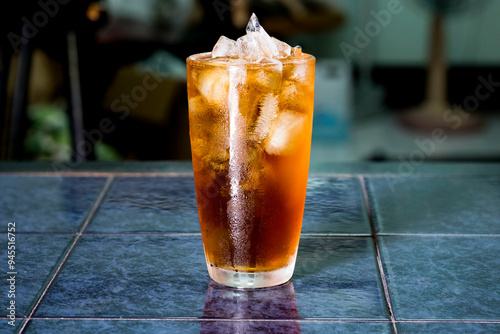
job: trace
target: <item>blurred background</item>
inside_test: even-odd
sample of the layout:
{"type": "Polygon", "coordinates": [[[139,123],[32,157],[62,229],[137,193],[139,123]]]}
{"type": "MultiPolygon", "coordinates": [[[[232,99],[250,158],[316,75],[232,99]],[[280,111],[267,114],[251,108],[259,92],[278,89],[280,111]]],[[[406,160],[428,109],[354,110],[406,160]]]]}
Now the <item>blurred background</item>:
{"type": "Polygon", "coordinates": [[[135,0],[27,0],[6,3],[0,17],[1,27],[0,60],[1,160],[34,160],[80,162],[88,160],[111,161],[134,160],[190,160],[186,87],[185,58],[191,54],[211,50],[221,34],[234,39],[244,34],[250,13],[255,12],[268,33],[294,46],[299,45],[317,58],[312,163],[370,161],[392,161],[419,164],[425,161],[500,161],[500,1],[492,0],[135,0]]]}

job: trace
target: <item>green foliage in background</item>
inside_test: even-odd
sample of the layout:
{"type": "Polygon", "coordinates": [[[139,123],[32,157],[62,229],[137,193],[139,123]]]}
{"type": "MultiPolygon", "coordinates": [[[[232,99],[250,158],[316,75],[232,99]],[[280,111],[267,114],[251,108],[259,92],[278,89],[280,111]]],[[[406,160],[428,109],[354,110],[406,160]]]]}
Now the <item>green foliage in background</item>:
{"type": "MultiPolygon", "coordinates": [[[[29,158],[36,160],[67,161],[71,161],[71,135],[69,118],[65,110],[65,106],[61,104],[35,104],[28,107],[28,116],[30,125],[24,145],[29,158]]],[[[112,147],[99,141],[95,146],[95,151],[96,159],[102,161],[117,161],[122,159],[119,153],[112,147]]]]}
{"type": "Polygon", "coordinates": [[[30,158],[37,160],[69,161],[71,152],[71,135],[69,127],[69,119],[63,107],[53,104],[39,104],[28,107],[28,116],[31,123],[25,143],[25,149],[30,158]]]}

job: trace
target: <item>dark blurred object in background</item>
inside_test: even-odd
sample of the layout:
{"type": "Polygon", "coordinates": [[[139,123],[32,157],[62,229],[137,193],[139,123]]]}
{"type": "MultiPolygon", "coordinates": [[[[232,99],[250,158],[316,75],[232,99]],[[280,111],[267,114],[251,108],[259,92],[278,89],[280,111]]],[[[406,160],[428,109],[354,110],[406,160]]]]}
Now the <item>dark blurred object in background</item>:
{"type": "Polygon", "coordinates": [[[43,158],[48,159],[70,158],[76,162],[101,158],[102,147],[114,148],[113,158],[149,160],[190,158],[185,85],[185,58],[191,54],[210,51],[220,35],[236,38],[242,35],[247,21],[252,11],[257,12],[272,34],[283,36],[301,32],[328,31],[342,24],[344,18],[341,13],[323,5],[321,1],[283,0],[266,1],[234,0],[199,1],[195,0],[149,0],[141,1],[119,0],[102,1],[96,0],[35,0],[8,3],[1,16],[1,39],[0,106],[2,113],[2,141],[0,158],[10,160],[43,158]],[[66,110],[69,116],[54,128],[50,120],[61,117],[60,110],[66,110]],[[69,121],[70,140],[58,130],[69,121]],[[54,138],[59,138],[60,143],[48,145],[53,149],[43,148],[44,143],[54,143],[54,138]],[[60,152],[65,145],[68,152],[60,152]]]}
{"type": "MultiPolygon", "coordinates": [[[[475,0],[420,0],[419,2],[425,5],[432,13],[430,32],[429,55],[427,67],[426,89],[425,100],[417,107],[406,111],[402,113],[400,119],[402,124],[416,130],[430,132],[437,128],[452,128],[453,124],[447,120],[447,112],[452,111],[453,115],[464,115],[466,112],[463,106],[456,105],[453,107],[448,101],[448,82],[447,78],[448,72],[448,61],[446,51],[446,42],[445,17],[451,13],[463,10],[479,1],[475,0]]],[[[484,124],[484,119],[476,114],[468,114],[461,122],[460,127],[456,129],[459,132],[478,131],[484,124]]]]}
{"type": "MultiPolygon", "coordinates": [[[[1,51],[2,72],[0,76],[0,106],[2,110],[2,158],[18,160],[26,157],[24,151],[24,142],[28,128],[27,110],[30,82],[33,77],[33,56],[39,49],[61,64],[64,78],[61,87],[52,87],[61,92],[68,102],[72,127],[73,141],[73,151],[78,152],[77,147],[83,147],[83,131],[87,122],[87,113],[82,112],[93,104],[93,100],[86,96],[93,96],[93,85],[87,85],[91,79],[93,66],[89,66],[89,62],[94,62],[95,48],[94,38],[96,31],[107,21],[104,12],[99,12],[100,3],[92,0],[77,1],[61,0],[49,0],[45,1],[26,1],[10,2],[2,12],[1,23],[1,51]],[[9,76],[14,77],[12,101],[8,99],[8,86],[9,76]],[[85,54],[79,51],[85,49],[85,54]]],[[[92,155],[93,149],[82,150],[73,156],[74,160],[84,160],[92,155]]]]}

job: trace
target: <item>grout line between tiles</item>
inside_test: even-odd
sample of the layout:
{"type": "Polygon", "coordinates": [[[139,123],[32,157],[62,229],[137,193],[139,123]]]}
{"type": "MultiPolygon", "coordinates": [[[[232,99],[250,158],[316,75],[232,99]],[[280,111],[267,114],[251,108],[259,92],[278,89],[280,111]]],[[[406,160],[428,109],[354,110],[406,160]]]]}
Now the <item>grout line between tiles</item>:
{"type": "Polygon", "coordinates": [[[500,324],[500,320],[493,320],[461,319],[407,319],[403,320],[398,320],[395,322],[400,323],[461,323],[482,324],[482,323],[489,324],[500,324]]]}
{"type": "MultiPolygon", "coordinates": [[[[111,232],[86,232],[85,235],[94,236],[159,236],[166,237],[164,236],[178,237],[197,237],[201,236],[201,232],[169,232],[147,233],[125,232],[109,233],[111,232]]],[[[500,234],[377,234],[377,236],[390,237],[436,237],[459,238],[499,238],[500,234]]],[[[372,235],[361,233],[357,234],[353,233],[325,233],[301,232],[301,238],[343,238],[347,237],[360,238],[372,237],[372,235]]],[[[25,232],[17,232],[17,234],[30,235],[60,235],[75,236],[79,233],[61,232],[37,232],[27,231],[25,232]]],[[[7,235],[7,233],[1,232],[0,235],[7,235]]]]}
{"type": "Polygon", "coordinates": [[[192,317],[181,317],[159,318],[150,317],[152,318],[129,317],[131,318],[123,317],[116,318],[114,317],[105,317],[101,318],[89,317],[58,317],[54,318],[50,317],[35,317],[30,319],[36,321],[41,320],[56,321],[60,320],[69,321],[161,321],[166,322],[173,321],[196,322],[216,322],[220,321],[225,322],[249,322],[253,321],[262,322],[301,322],[305,323],[322,322],[340,322],[363,323],[390,323],[390,321],[385,319],[376,319],[368,318],[364,319],[348,318],[291,318],[277,319],[255,318],[214,318],[192,317]]]}
{"type": "Polygon", "coordinates": [[[27,325],[44,298],[62,267],[65,263],[67,259],[82,235],[84,231],[90,222],[104,198],[109,189],[114,177],[112,176],[107,179],[107,180],[104,186],[94,204],[91,210],[87,216],[83,224],[76,235],[71,244],[64,254],[62,259],[57,266],[55,271],[49,281],[46,285],[32,309],[19,328],[18,333],[23,333],[27,325]]]}
{"type": "MultiPolygon", "coordinates": [[[[201,236],[201,232],[168,232],[148,233],[126,232],[113,233],[107,232],[85,232],[84,235],[95,236],[146,236],[179,237],[197,237],[201,236]]],[[[377,236],[390,237],[434,237],[457,238],[500,238],[500,234],[415,234],[407,233],[409,234],[397,233],[378,233],[377,236]]],[[[319,237],[326,238],[341,238],[350,237],[355,238],[372,237],[372,234],[358,233],[328,233],[306,232],[301,232],[301,238],[315,238],[319,237]]],[[[26,235],[61,235],[76,236],[78,233],[66,232],[44,232],[24,231],[17,232],[15,233],[26,235]]],[[[5,232],[0,232],[0,236],[8,234],[5,232]]]]}
{"type": "Polygon", "coordinates": [[[375,227],[373,217],[371,211],[368,195],[365,182],[363,176],[359,176],[358,179],[360,183],[363,196],[365,204],[366,211],[369,219],[372,232],[372,236],[374,243],[376,255],[376,259],[383,288],[385,298],[389,313],[390,318],[394,333],[398,334],[396,322],[389,293],[388,286],[383,268],[382,260],[375,227]]]}
{"type": "MultiPolygon", "coordinates": [[[[364,318],[363,319],[357,318],[298,318],[276,319],[240,318],[242,319],[228,318],[214,318],[192,317],[172,317],[166,318],[144,317],[104,317],[100,318],[96,317],[33,317],[29,320],[41,321],[39,320],[56,321],[62,320],[65,321],[166,321],[184,321],[188,322],[193,321],[207,322],[214,321],[248,321],[277,322],[286,321],[309,322],[341,322],[364,323],[391,323],[391,321],[386,319],[364,318]]],[[[500,324],[500,320],[462,319],[408,319],[404,320],[396,320],[396,323],[456,323],[479,324],[500,324]]],[[[0,318],[2,320],[6,320],[9,318],[0,318]]]]}
{"type": "Polygon", "coordinates": [[[201,232],[195,233],[188,232],[184,233],[130,233],[106,233],[90,232],[88,233],[84,233],[85,236],[103,236],[108,237],[116,236],[135,237],[139,236],[144,237],[201,237],[201,232]]]}
{"type": "MultiPolygon", "coordinates": [[[[126,233],[128,232],[120,233],[108,233],[92,232],[88,232],[83,234],[87,236],[129,236],[133,237],[137,236],[141,236],[156,237],[154,236],[163,237],[201,237],[201,232],[171,233],[166,232],[162,233],[126,233]]],[[[372,236],[368,234],[321,234],[305,233],[301,233],[301,238],[347,238],[345,237],[354,238],[371,238],[372,236]]]]}

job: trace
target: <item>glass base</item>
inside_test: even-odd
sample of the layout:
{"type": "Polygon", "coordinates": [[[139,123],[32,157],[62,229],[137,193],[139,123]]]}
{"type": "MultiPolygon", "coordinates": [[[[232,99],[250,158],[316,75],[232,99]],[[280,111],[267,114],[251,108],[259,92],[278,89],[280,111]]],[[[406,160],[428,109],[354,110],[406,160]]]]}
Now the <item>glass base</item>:
{"type": "Polygon", "coordinates": [[[245,272],[228,270],[217,267],[213,267],[208,264],[208,269],[210,277],[216,282],[226,286],[238,288],[260,288],[276,286],[283,284],[289,281],[294,273],[295,261],[292,261],[292,263],[285,267],[273,271],[257,272],[245,272]]]}

